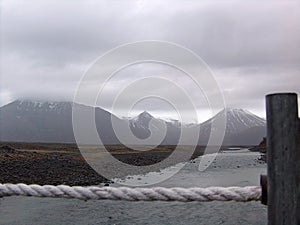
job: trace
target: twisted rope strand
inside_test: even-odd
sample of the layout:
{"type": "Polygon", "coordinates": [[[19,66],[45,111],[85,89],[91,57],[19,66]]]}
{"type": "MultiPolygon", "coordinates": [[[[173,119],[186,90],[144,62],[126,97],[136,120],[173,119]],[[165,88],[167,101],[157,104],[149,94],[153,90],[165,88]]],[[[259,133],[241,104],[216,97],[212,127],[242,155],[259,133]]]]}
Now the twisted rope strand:
{"type": "Polygon", "coordinates": [[[72,198],[84,200],[89,200],[93,199],[100,200],[115,200],[138,201],[178,201],[182,202],[197,201],[202,202],[215,201],[235,201],[240,202],[255,201],[259,201],[261,197],[261,188],[258,186],[236,187],[223,187],[193,188],[166,188],[162,187],[146,188],[111,187],[99,187],[95,186],[85,187],[77,186],[57,185],[59,186],[47,185],[41,186],[36,184],[28,185],[20,183],[21,184],[0,184],[0,197],[11,196],[26,196],[41,197],[64,198],[72,198]]]}

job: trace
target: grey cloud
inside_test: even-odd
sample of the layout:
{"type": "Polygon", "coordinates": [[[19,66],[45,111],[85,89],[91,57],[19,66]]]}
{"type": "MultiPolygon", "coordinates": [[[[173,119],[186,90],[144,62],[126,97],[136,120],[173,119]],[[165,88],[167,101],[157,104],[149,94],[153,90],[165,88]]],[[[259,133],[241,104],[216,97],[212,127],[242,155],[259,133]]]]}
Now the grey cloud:
{"type": "MultiPolygon", "coordinates": [[[[300,86],[299,74],[300,70],[300,18],[298,1],[202,1],[135,1],[34,1],[18,2],[3,0],[1,4],[0,38],[1,42],[1,61],[0,105],[16,98],[41,98],[57,100],[72,100],[74,94],[81,77],[95,59],[112,48],[124,43],[148,39],[155,39],[174,42],[187,47],[203,58],[212,69],[224,93],[226,102],[229,106],[238,107],[244,107],[262,112],[264,107],[264,95],[270,92],[281,91],[292,91],[299,92],[300,86]]],[[[111,83],[104,102],[104,107],[109,107],[111,100],[122,86],[137,78],[144,71],[153,72],[146,65],[127,73],[111,83]]],[[[175,81],[187,88],[191,87],[191,94],[194,99],[201,96],[200,92],[193,88],[190,81],[175,73],[169,76],[175,81]]],[[[162,87],[156,86],[157,93],[168,91],[162,87]]],[[[198,103],[198,107],[205,107],[198,103]]]]}
{"type": "Polygon", "coordinates": [[[281,1],[273,2],[268,1],[264,2],[254,1],[248,2],[240,1],[230,2],[226,1],[222,3],[213,3],[205,5],[196,5],[194,10],[190,11],[184,11],[169,18],[169,22],[165,29],[171,28],[168,31],[170,40],[176,40],[195,51],[201,56],[210,64],[217,67],[236,67],[254,65],[279,64],[298,64],[300,57],[300,52],[296,50],[300,48],[300,31],[299,27],[300,15],[298,10],[300,3],[295,1],[279,2],[281,1]]]}

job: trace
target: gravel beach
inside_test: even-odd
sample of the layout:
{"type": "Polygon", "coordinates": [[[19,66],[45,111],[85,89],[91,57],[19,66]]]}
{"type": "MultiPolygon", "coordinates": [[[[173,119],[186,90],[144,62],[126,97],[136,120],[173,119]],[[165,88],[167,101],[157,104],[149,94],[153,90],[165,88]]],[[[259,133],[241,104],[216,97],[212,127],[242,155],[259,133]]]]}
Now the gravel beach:
{"type": "MultiPolygon", "coordinates": [[[[38,184],[43,185],[50,184],[55,185],[64,184],[73,186],[76,185],[86,186],[91,185],[96,185],[100,183],[112,183],[94,171],[84,159],[76,145],[72,144],[51,144],[29,143],[2,143],[0,146],[0,183],[15,183],[38,184]]],[[[107,146],[107,148],[116,159],[128,164],[137,166],[152,165],[168,157],[174,149],[174,146],[161,146],[149,151],[138,151],[131,150],[123,146],[107,146]]],[[[203,154],[203,147],[198,147],[195,152],[193,159],[203,154]]],[[[114,168],[118,176],[124,177],[128,175],[125,171],[119,171],[118,168],[114,168]]],[[[146,173],[138,169],[135,174],[146,173]]],[[[171,165],[181,162],[180,157],[178,161],[172,162],[171,165]]]]}

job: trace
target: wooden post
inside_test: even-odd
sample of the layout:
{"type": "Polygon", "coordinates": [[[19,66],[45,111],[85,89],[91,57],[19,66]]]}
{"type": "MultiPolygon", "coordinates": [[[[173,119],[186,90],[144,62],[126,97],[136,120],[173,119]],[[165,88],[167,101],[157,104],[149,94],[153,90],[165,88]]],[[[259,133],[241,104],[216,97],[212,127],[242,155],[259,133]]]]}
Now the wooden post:
{"type": "Polygon", "coordinates": [[[266,95],[267,119],[267,153],[268,175],[268,225],[300,225],[300,160],[299,129],[297,95],[293,93],[282,93],[278,94],[266,95]]]}
{"type": "Polygon", "coordinates": [[[262,193],[261,198],[261,203],[265,205],[269,204],[268,203],[268,190],[267,175],[261,175],[260,178],[261,189],[262,193]]]}

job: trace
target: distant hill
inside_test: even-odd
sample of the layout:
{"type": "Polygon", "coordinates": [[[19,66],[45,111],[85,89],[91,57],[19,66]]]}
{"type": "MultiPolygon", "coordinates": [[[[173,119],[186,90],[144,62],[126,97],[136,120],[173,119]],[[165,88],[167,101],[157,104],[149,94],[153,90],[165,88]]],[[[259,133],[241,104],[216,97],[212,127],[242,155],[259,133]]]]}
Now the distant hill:
{"type": "MultiPolygon", "coordinates": [[[[53,102],[23,101],[17,100],[7,105],[0,107],[0,141],[37,142],[75,143],[72,124],[72,102],[53,102]]],[[[257,145],[266,134],[266,129],[265,120],[243,109],[225,109],[212,118],[201,124],[190,125],[183,128],[188,135],[183,144],[190,144],[188,137],[193,135],[196,129],[200,128],[199,145],[204,145],[208,142],[212,121],[220,119],[226,112],[227,118],[226,132],[223,145],[257,145]]],[[[153,132],[162,133],[160,126],[164,123],[167,129],[166,135],[161,144],[164,145],[177,145],[181,132],[181,124],[163,120],[154,117],[146,111],[134,118],[120,119],[104,109],[95,108],[95,120],[97,129],[103,143],[112,145],[120,143],[113,129],[111,118],[113,118],[123,125],[128,123],[132,132],[137,138],[144,139],[148,138],[151,134],[150,127],[150,122],[153,126],[153,132]]],[[[91,108],[88,106],[80,105],[75,103],[77,108],[81,110],[86,110],[91,108]]],[[[86,119],[82,118],[83,122],[86,119]]]]}

